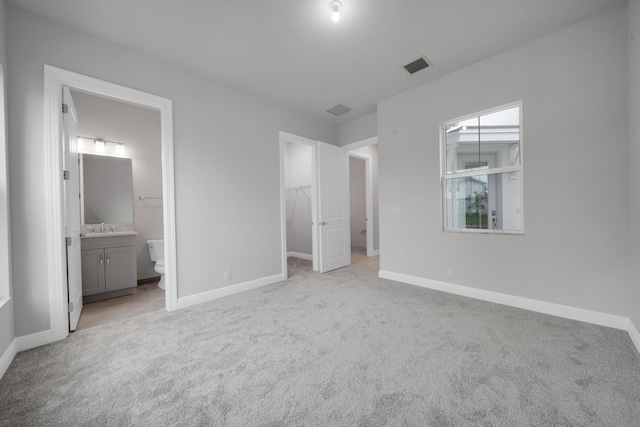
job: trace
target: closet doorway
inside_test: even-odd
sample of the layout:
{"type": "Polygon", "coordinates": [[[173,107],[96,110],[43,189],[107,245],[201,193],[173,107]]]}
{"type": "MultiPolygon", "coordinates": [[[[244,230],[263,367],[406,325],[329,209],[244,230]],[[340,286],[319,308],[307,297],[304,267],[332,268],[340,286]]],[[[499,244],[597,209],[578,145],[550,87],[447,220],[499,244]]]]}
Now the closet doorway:
{"type": "MultiPolygon", "coordinates": [[[[316,158],[315,151],[316,141],[293,135],[288,135],[281,139],[281,145],[283,157],[282,161],[284,196],[284,247],[285,259],[294,258],[311,261],[314,271],[318,271],[318,262],[316,250],[317,244],[316,221],[316,172],[315,168],[316,158]]],[[[286,261],[282,271],[287,271],[286,261]]]]}
{"type": "Polygon", "coordinates": [[[349,163],[347,150],[341,147],[287,133],[280,131],[281,172],[281,211],[283,270],[283,275],[286,279],[288,275],[287,261],[289,256],[298,255],[312,260],[313,270],[323,273],[350,265],[351,261],[349,202],[349,163]]]}

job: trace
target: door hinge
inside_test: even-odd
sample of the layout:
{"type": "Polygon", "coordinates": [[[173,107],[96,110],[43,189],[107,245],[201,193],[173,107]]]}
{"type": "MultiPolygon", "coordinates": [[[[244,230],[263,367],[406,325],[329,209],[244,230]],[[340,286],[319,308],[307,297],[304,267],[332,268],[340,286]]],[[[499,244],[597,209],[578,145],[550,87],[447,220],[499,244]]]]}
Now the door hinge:
{"type": "Polygon", "coordinates": [[[74,304],[72,303],[68,303],[68,312],[73,312],[74,310],[74,304]]]}
{"type": "Polygon", "coordinates": [[[71,237],[65,237],[65,240],[66,246],[71,246],[72,242],[72,241],[71,237]]]}
{"type": "Polygon", "coordinates": [[[64,170],[63,173],[63,179],[65,180],[69,180],[70,178],[70,171],[64,170]]]}
{"type": "Polygon", "coordinates": [[[68,113],[69,111],[69,109],[68,104],[63,103],[62,106],[62,113],[68,113]]]}

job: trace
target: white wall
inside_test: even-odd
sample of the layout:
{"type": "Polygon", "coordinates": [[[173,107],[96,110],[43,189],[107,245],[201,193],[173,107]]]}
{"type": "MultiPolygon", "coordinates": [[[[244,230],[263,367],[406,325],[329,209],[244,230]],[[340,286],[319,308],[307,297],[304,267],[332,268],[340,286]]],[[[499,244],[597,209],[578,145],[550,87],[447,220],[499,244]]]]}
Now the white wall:
{"type": "Polygon", "coordinates": [[[126,157],[132,158],[134,230],[138,232],[136,239],[137,267],[138,280],[158,276],[154,269],[154,263],[150,261],[146,240],[163,238],[163,225],[162,200],[148,199],[140,201],[139,196],[162,196],[162,174],[160,136],[160,114],[156,111],[74,91],[72,95],[78,112],[79,120],[78,126],[80,135],[125,143],[126,157]]]}
{"type": "Polygon", "coordinates": [[[320,121],[128,49],[23,11],[13,6],[7,6],[7,21],[9,73],[12,77],[9,92],[9,107],[12,113],[9,124],[9,138],[12,232],[22,237],[12,242],[14,282],[21,285],[14,288],[16,334],[20,336],[49,329],[48,278],[44,270],[33,268],[33,260],[46,259],[46,245],[41,244],[45,229],[44,182],[43,133],[43,65],[48,64],[171,99],[173,103],[174,122],[178,297],[184,297],[231,285],[282,273],[280,212],[279,134],[281,130],[337,144],[338,128],[332,123],[320,121]],[[223,281],[223,270],[232,270],[232,280],[223,281]]]}
{"type": "Polygon", "coordinates": [[[340,146],[377,136],[377,113],[372,113],[363,117],[356,119],[344,124],[339,127],[339,138],[340,146]]]}
{"type": "MultiPolygon", "coordinates": [[[[6,127],[0,125],[0,132],[5,132],[4,137],[0,137],[0,297],[5,296],[11,296],[12,286],[10,263],[10,252],[9,244],[10,236],[8,218],[9,213],[8,202],[7,161],[7,153],[5,144],[6,136],[6,127]],[[8,291],[10,295],[1,295],[8,291]]],[[[13,300],[11,300],[0,308],[0,357],[2,355],[14,339],[13,300]]],[[[6,95],[7,79],[6,34],[5,4],[4,1],[0,1],[0,64],[4,71],[4,92],[6,95]]],[[[6,120],[6,110],[5,117],[0,118],[2,120],[6,120]]],[[[4,98],[0,102],[5,102],[4,98]]]]}
{"type": "Polygon", "coordinates": [[[311,196],[311,188],[292,190],[297,187],[312,186],[312,156],[313,148],[304,144],[285,142],[285,189],[285,200],[287,235],[287,251],[309,255],[313,255],[312,248],[312,221],[310,200],[311,196]]]}
{"type": "Polygon", "coordinates": [[[365,160],[353,157],[349,157],[350,200],[350,216],[351,238],[351,248],[366,248],[366,234],[362,234],[357,230],[366,229],[366,185],[365,160]]]}
{"type": "Polygon", "coordinates": [[[627,18],[625,6],[470,66],[378,104],[378,132],[380,156],[381,270],[399,273],[616,315],[628,316],[627,259],[627,236],[629,225],[628,137],[627,132],[627,18]],[[450,233],[442,232],[439,154],[439,126],[441,122],[518,100],[523,100],[524,181],[524,236],[450,233]],[[447,266],[454,267],[455,277],[447,277],[447,266]],[[390,215],[391,207],[400,207],[400,215],[390,215]]]}
{"type": "Polygon", "coordinates": [[[628,114],[629,136],[629,154],[628,158],[629,172],[629,213],[630,223],[629,229],[630,273],[630,294],[628,299],[629,303],[630,317],[636,329],[640,329],[640,224],[636,223],[640,215],[640,85],[640,0],[629,0],[627,13],[629,30],[628,49],[628,63],[629,67],[628,76],[628,93],[629,109],[628,114]]]}

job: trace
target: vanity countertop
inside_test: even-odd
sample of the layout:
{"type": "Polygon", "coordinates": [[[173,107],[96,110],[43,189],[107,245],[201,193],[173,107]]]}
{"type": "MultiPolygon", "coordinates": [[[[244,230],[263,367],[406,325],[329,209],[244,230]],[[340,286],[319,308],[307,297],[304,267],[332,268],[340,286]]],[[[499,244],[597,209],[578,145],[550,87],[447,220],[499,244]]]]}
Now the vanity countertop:
{"type": "Polygon", "coordinates": [[[134,231],[116,231],[110,232],[85,234],[81,234],[81,239],[104,238],[113,237],[132,236],[136,236],[138,233],[134,231]]]}

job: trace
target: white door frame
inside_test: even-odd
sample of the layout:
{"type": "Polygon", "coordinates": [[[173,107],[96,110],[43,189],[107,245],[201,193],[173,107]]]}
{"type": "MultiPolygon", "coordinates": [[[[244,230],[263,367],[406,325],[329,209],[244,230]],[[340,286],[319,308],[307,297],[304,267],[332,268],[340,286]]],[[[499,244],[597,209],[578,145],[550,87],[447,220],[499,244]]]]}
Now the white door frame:
{"type": "Polygon", "coordinates": [[[159,111],[161,118],[161,138],[164,230],[165,250],[166,309],[172,311],[177,309],[176,235],[175,228],[175,205],[173,141],[173,117],[171,100],[47,65],[44,65],[44,123],[46,193],[47,219],[47,239],[48,251],[47,266],[50,279],[49,287],[50,315],[50,331],[45,331],[38,345],[63,339],[69,334],[68,329],[66,262],[64,240],[63,196],[61,130],[62,118],[62,85],[74,89],[159,111]]]}
{"type": "Polygon", "coordinates": [[[290,142],[306,145],[312,148],[311,152],[312,160],[312,171],[310,171],[312,176],[311,193],[311,197],[312,245],[312,254],[313,270],[318,272],[318,252],[317,244],[318,240],[317,231],[317,192],[316,153],[317,141],[287,132],[279,131],[280,151],[280,187],[281,209],[281,235],[282,257],[282,271],[284,280],[288,279],[287,256],[286,209],[286,193],[285,170],[285,143],[290,142]]]}
{"type": "Polygon", "coordinates": [[[366,146],[378,144],[378,140],[377,136],[358,141],[342,146],[344,148],[348,150],[349,156],[364,159],[366,164],[365,190],[366,204],[366,211],[367,219],[366,223],[367,243],[367,256],[371,257],[379,255],[379,250],[374,250],[374,245],[373,226],[374,222],[373,199],[373,180],[371,158],[370,156],[353,150],[366,146]]]}

